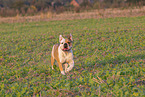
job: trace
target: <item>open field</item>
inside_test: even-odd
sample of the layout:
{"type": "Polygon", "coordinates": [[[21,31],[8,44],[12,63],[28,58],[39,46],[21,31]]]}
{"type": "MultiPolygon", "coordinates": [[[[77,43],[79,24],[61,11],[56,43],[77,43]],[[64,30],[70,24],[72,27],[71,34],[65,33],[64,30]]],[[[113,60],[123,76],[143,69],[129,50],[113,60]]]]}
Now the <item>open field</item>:
{"type": "Polygon", "coordinates": [[[144,16],[145,14],[145,6],[142,6],[138,7],[131,7],[130,9],[130,7],[126,9],[124,8],[114,8],[104,9],[100,9],[88,11],[77,13],[70,12],[66,12],[59,14],[57,14],[49,12],[44,14],[42,12],[40,15],[30,16],[23,16],[23,17],[19,15],[18,15],[15,17],[0,17],[0,23],[9,23],[22,22],[26,22],[41,21],[45,21],[62,20],[67,20],[84,19],[94,18],[96,19],[101,18],[105,18],[122,17],[127,17],[144,16]]]}
{"type": "Polygon", "coordinates": [[[27,97],[35,96],[39,97],[40,96],[44,97],[51,96],[92,96],[124,96],[129,97],[134,96],[138,96],[142,97],[145,96],[145,16],[141,16],[139,17],[122,17],[99,19],[89,19],[75,20],[53,21],[30,22],[16,23],[4,23],[0,24],[0,97],[9,96],[17,97],[22,96],[29,96],[27,97]],[[57,66],[55,66],[55,71],[51,70],[50,61],[50,55],[53,44],[58,43],[58,38],[60,34],[66,35],[66,34],[72,33],[74,41],[73,46],[75,65],[74,69],[65,76],[61,75],[59,70],[57,66]]]}

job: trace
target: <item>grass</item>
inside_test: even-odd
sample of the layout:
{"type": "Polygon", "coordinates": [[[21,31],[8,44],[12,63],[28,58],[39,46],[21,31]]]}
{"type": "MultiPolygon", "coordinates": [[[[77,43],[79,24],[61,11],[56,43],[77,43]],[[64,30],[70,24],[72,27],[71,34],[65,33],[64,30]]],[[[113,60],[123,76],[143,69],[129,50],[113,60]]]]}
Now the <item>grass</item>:
{"type": "Polygon", "coordinates": [[[99,9],[94,10],[79,12],[80,13],[72,12],[66,12],[68,11],[59,14],[51,13],[52,12],[42,13],[37,15],[31,16],[24,16],[18,15],[15,17],[1,17],[0,19],[0,23],[8,23],[25,22],[42,21],[46,21],[63,20],[67,20],[84,19],[89,19],[93,18],[97,19],[102,18],[107,18],[124,17],[133,17],[144,16],[145,10],[145,6],[136,6],[136,7],[120,8],[115,8],[99,9]]]}
{"type": "Polygon", "coordinates": [[[0,24],[0,97],[9,96],[15,97],[18,96],[44,96],[42,97],[49,96],[93,96],[135,96],[145,96],[145,21],[145,16],[141,17],[120,17],[116,18],[96,19],[71,20],[59,21],[53,21],[45,22],[47,21],[36,22],[12,23],[14,24],[4,23],[0,24]],[[69,72],[66,76],[61,75],[58,67],[55,65],[55,71],[52,70],[50,64],[50,55],[53,44],[58,43],[58,38],[60,34],[64,35],[72,33],[74,42],[73,47],[75,66],[73,70],[69,72]]]}

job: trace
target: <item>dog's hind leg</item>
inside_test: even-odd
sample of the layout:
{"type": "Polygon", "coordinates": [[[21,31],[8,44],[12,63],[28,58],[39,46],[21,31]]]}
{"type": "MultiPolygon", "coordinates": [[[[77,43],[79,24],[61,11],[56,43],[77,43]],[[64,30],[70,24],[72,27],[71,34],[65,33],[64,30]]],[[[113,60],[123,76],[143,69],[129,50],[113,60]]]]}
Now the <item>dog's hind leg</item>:
{"type": "Polygon", "coordinates": [[[54,68],[53,67],[55,59],[54,58],[54,46],[53,46],[51,54],[51,64],[53,70],[54,68]]]}
{"type": "Polygon", "coordinates": [[[54,68],[53,69],[54,62],[55,61],[53,56],[51,54],[51,65],[53,70],[54,68]]]}

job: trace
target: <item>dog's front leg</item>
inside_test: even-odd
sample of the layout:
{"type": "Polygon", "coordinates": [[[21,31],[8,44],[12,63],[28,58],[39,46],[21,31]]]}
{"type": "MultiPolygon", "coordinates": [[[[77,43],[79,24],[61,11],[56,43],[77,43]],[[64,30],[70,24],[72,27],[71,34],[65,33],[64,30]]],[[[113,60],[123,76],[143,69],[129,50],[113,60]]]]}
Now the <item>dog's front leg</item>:
{"type": "Polygon", "coordinates": [[[67,72],[67,70],[68,64],[66,63],[64,64],[65,68],[65,72],[67,72]]]}
{"type": "Polygon", "coordinates": [[[74,66],[74,61],[72,61],[68,63],[69,65],[69,66],[66,70],[67,73],[68,71],[69,73],[70,69],[71,71],[74,66]]]}
{"type": "Polygon", "coordinates": [[[65,75],[65,72],[63,70],[62,63],[58,62],[60,71],[61,71],[61,74],[65,75]]]}

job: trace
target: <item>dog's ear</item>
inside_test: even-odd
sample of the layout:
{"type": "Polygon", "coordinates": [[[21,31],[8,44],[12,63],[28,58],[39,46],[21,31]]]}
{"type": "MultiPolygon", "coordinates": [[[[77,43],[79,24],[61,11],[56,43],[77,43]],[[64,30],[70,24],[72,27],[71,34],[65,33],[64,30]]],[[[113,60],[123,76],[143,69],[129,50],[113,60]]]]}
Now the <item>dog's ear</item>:
{"type": "Polygon", "coordinates": [[[72,41],[73,41],[71,33],[70,34],[68,38],[72,41]]]}
{"type": "Polygon", "coordinates": [[[62,35],[60,35],[59,38],[59,42],[63,39],[62,35]]]}

